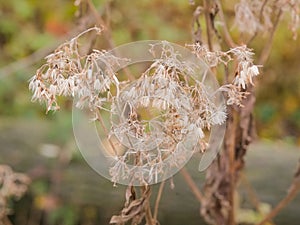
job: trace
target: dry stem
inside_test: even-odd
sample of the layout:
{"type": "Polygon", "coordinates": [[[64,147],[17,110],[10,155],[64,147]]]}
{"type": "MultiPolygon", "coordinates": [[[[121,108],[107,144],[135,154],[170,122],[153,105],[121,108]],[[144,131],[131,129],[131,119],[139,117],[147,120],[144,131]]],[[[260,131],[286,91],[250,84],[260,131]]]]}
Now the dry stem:
{"type": "MultiPolygon", "coordinates": [[[[266,5],[269,0],[264,0],[264,1],[260,10],[259,19],[261,22],[263,18],[263,12],[266,5]]],[[[255,31],[255,32],[252,36],[247,43],[248,46],[253,40],[254,40],[258,33],[258,31],[255,31]]]]}
{"type": "Polygon", "coordinates": [[[183,177],[193,193],[197,199],[202,205],[204,201],[204,197],[203,195],[194,181],[190,175],[185,168],[182,168],[180,172],[183,177]]]}
{"type": "Polygon", "coordinates": [[[259,60],[258,59],[258,64],[264,65],[267,60],[269,56],[272,49],[273,40],[275,32],[280,21],[282,13],[282,10],[280,9],[276,17],[276,19],[273,28],[270,33],[269,39],[266,43],[261,53],[259,60]]]}
{"type": "MultiPolygon", "coordinates": [[[[144,211],[145,209],[145,214],[146,224],[149,225],[155,225],[156,223],[156,219],[154,219],[154,217],[152,215],[149,199],[148,197],[146,200],[144,211]]],[[[143,192],[146,192],[147,187],[148,188],[150,189],[152,187],[148,186],[143,186],[143,192]]]]}
{"type": "Polygon", "coordinates": [[[226,43],[230,48],[234,48],[236,45],[233,40],[229,32],[226,21],[225,22],[225,18],[222,5],[221,4],[220,0],[216,0],[217,3],[219,8],[219,15],[220,19],[222,22],[222,28],[224,36],[224,40],[226,43]]]}
{"type": "Polygon", "coordinates": [[[160,185],[157,196],[155,204],[153,217],[154,221],[157,221],[158,214],[158,210],[159,206],[163,191],[165,183],[165,180],[163,180],[160,185]]]}
{"type": "Polygon", "coordinates": [[[206,27],[207,39],[209,50],[211,51],[213,50],[212,43],[212,35],[213,33],[212,22],[210,18],[210,2],[209,0],[205,0],[203,1],[205,17],[206,27]]]}
{"type": "Polygon", "coordinates": [[[227,148],[227,152],[229,155],[229,167],[230,187],[229,200],[230,204],[229,215],[228,221],[229,225],[234,225],[235,223],[235,213],[234,208],[235,210],[234,192],[236,187],[235,168],[235,148],[236,130],[238,125],[237,120],[237,114],[238,113],[233,110],[232,111],[232,115],[230,119],[228,121],[226,134],[225,139],[225,148],[227,148]]]}
{"type": "Polygon", "coordinates": [[[299,159],[298,167],[296,172],[294,176],[294,178],[287,195],[283,198],[271,212],[259,223],[256,225],[263,225],[267,222],[271,220],[273,218],[285,207],[289,204],[291,200],[296,197],[296,196],[300,190],[300,161],[299,159]]]}
{"type": "MultiPolygon", "coordinates": [[[[103,27],[103,36],[108,43],[110,48],[113,49],[115,48],[115,45],[111,37],[111,31],[109,23],[108,25],[109,19],[108,17],[107,19],[107,23],[105,23],[101,16],[98,12],[96,8],[91,0],[86,0],[88,5],[97,21],[99,25],[99,26],[103,27]]],[[[132,75],[127,67],[126,67],[123,69],[125,74],[130,81],[135,80],[135,77],[132,75]]],[[[116,52],[116,56],[119,56],[118,52],[116,52]]],[[[105,8],[108,10],[108,7],[105,8]]]]}
{"type": "Polygon", "coordinates": [[[294,199],[300,190],[300,185],[292,185],[292,186],[289,192],[288,193],[278,204],[261,222],[255,225],[263,225],[267,222],[271,220],[273,218],[285,207],[290,203],[290,201],[294,199]]]}
{"type": "Polygon", "coordinates": [[[249,182],[247,177],[246,177],[244,173],[242,173],[241,176],[241,178],[244,183],[246,189],[250,198],[250,200],[252,204],[255,208],[257,210],[259,210],[259,207],[260,201],[255,191],[249,182]]]}

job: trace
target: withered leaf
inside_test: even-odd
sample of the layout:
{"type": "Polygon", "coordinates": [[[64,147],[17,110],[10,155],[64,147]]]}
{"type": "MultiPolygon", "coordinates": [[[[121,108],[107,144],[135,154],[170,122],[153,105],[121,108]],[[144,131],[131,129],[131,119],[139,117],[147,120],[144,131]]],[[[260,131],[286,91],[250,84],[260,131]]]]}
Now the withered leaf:
{"type": "Polygon", "coordinates": [[[125,207],[127,207],[131,201],[135,200],[136,199],[136,195],[133,185],[132,187],[131,185],[127,187],[125,195],[125,199],[126,199],[125,203],[125,207]]]}
{"type": "Polygon", "coordinates": [[[145,214],[144,210],[145,204],[150,196],[150,188],[148,187],[147,186],[141,198],[134,200],[130,202],[130,201],[134,195],[135,198],[135,192],[133,188],[129,186],[126,191],[126,202],[124,207],[121,212],[121,215],[113,215],[110,221],[110,224],[121,224],[126,222],[132,219],[132,220],[137,221],[141,221],[143,218],[145,214]]]}

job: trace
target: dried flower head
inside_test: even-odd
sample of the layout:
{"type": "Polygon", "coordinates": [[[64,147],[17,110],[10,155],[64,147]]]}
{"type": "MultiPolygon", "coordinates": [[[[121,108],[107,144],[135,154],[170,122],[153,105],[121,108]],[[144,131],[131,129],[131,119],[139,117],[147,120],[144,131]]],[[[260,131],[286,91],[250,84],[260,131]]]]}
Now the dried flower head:
{"type": "MultiPolygon", "coordinates": [[[[128,147],[123,155],[118,157],[116,162],[110,170],[111,175],[114,182],[124,179],[128,179],[129,173],[133,174],[132,179],[139,179],[141,183],[148,183],[155,182],[168,170],[178,167],[188,160],[194,151],[205,151],[207,144],[205,132],[215,125],[224,123],[226,118],[225,106],[215,104],[215,97],[206,87],[203,83],[190,76],[193,71],[193,67],[186,62],[180,60],[180,57],[170,44],[164,42],[159,44],[162,49],[160,57],[150,65],[150,66],[137,80],[126,87],[120,93],[119,98],[115,98],[112,108],[113,125],[109,137],[113,140],[118,140],[122,145],[128,147]],[[133,158],[137,161],[135,165],[131,164],[133,158]],[[141,110],[147,108],[147,113],[141,110]]],[[[159,46],[151,46],[150,52],[155,52],[153,49],[159,46]]]]}
{"type": "Polygon", "coordinates": [[[259,31],[265,30],[269,30],[273,25],[271,19],[272,8],[269,4],[265,4],[268,2],[261,0],[242,0],[237,4],[235,6],[235,22],[234,26],[238,27],[239,31],[243,33],[247,33],[251,35],[253,35],[259,31]]]}
{"type": "Polygon", "coordinates": [[[60,109],[57,103],[57,96],[71,96],[78,99],[77,106],[82,108],[86,103],[90,109],[101,108],[106,98],[100,95],[105,93],[110,89],[111,85],[115,85],[118,91],[119,82],[114,73],[112,67],[120,63],[121,59],[109,54],[108,52],[95,50],[89,55],[81,55],[79,51],[78,40],[82,35],[90,31],[95,30],[101,33],[100,29],[95,27],[87,30],[76,37],[58,47],[54,52],[46,57],[47,62],[39,69],[37,71],[36,75],[30,78],[29,89],[33,91],[32,101],[46,102],[47,106],[47,111],[60,109]]]}
{"type": "Polygon", "coordinates": [[[168,171],[179,168],[186,163],[195,151],[204,152],[208,146],[207,135],[213,126],[223,124],[226,119],[226,107],[218,101],[219,93],[226,92],[228,96],[227,104],[241,105],[241,101],[246,95],[244,90],[248,84],[253,85],[252,79],[259,74],[258,67],[253,64],[253,52],[245,46],[239,46],[226,52],[219,51],[211,52],[205,46],[200,44],[190,45],[197,56],[205,61],[211,68],[223,63],[226,67],[230,61],[236,59],[237,63],[236,75],[231,85],[225,85],[214,91],[205,82],[207,67],[202,78],[196,75],[200,70],[194,61],[184,60],[171,44],[165,41],[150,45],[149,50],[155,60],[136,80],[120,82],[117,73],[118,68],[127,63],[131,60],[118,57],[112,52],[93,50],[90,54],[82,55],[79,49],[78,38],[87,32],[94,30],[100,32],[99,28],[91,28],[57,48],[54,53],[46,57],[47,62],[39,69],[34,77],[30,80],[29,87],[33,92],[32,101],[38,100],[47,104],[47,111],[59,109],[56,98],[61,95],[74,97],[78,108],[87,108],[94,113],[94,120],[99,120],[104,131],[110,131],[104,135],[112,150],[111,156],[113,160],[110,169],[111,180],[116,183],[122,180],[128,180],[132,183],[145,184],[156,182],[168,171]],[[103,123],[102,115],[104,111],[109,114],[110,120],[103,123]]]}
{"type": "Polygon", "coordinates": [[[194,54],[198,57],[202,59],[211,67],[215,67],[221,64],[227,67],[230,62],[234,60],[236,61],[237,65],[232,83],[233,84],[226,84],[220,87],[217,91],[225,92],[227,95],[227,105],[235,105],[242,106],[242,100],[246,97],[247,93],[245,91],[248,85],[254,85],[253,78],[259,75],[259,65],[255,65],[253,62],[253,56],[254,54],[252,50],[248,48],[244,45],[233,48],[225,52],[219,51],[210,52],[205,45],[198,43],[188,46],[192,48],[194,54]]]}
{"type": "Polygon", "coordinates": [[[201,58],[202,59],[211,67],[215,67],[221,64],[227,65],[232,59],[230,55],[228,53],[220,51],[209,51],[208,47],[205,45],[198,42],[196,44],[188,45],[187,46],[191,48],[192,48],[193,53],[197,55],[197,57],[201,58]]]}
{"type": "MultiPolygon", "coordinates": [[[[58,47],[53,54],[46,57],[47,61],[30,81],[29,87],[33,92],[33,101],[38,100],[47,103],[47,111],[58,109],[56,97],[61,95],[74,97],[78,108],[87,107],[90,111],[95,112],[95,120],[103,121],[101,111],[109,112],[110,120],[102,130],[110,130],[106,138],[114,151],[111,156],[114,160],[110,169],[111,180],[115,183],[125,179],[142,184],[156,182],[166,171],[183,166],[195,151],[204,152],[207,146],[207,132],[215,125],[224,124],[226,117],[225,106],[218,103],[217,98],[218,93],[207,88],[205,84],[192,75],[197,73],[197,65],[182,59],[181,55],[167,42],[161,42],[149,46],[149,51],[155,59],[151,66],[136,80],[121,85],[115,70],[128,59],[118,58],[110,52],[95,50],[89,55],[81,55],[78,46],[78,39],[82,34],[58,47]],[[116,152],[117,148],[122,149],[116,152]]],[[[219,61],[224,60],[225,54],[220,52],[219,61]]],[[[95,30],[95,27],[87,31],[95,30]]]]}
{"type": "Polygon", "coordinates": [[[253,77],[254,77],[260,74],[259,73],[258,66],[253,64],[253,58],[252,58],[254,54],[251,49],[247,48],[245,45],[243,46],[236,47],[228,51],[228,53],[231,53],[237,58],[238,64],[236,72],[236,76],[233,82],[235,85],[241,87],[242,89],[246,89],[246,85],[249,84],[254,85],[253,82],[253,77]]]}

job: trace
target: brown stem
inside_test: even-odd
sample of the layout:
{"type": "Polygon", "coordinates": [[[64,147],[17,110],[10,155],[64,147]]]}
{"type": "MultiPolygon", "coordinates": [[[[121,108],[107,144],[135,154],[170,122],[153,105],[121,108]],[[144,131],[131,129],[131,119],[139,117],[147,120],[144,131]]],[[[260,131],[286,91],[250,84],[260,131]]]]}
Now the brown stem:
{"type": "Polygon", "coordinates": [[[114,47],[114,43],[113,43],[111,38],[109,36],[110,31],[109,30],[107,27],[107,26],[102,18],[98,12],[96,8],[91,0],[86,0],[87,3],[89,7],[99,26],[103,28],[104,30],[103,34],[105,38],[108,42],[110,47],[112,48],[114,47]]]}
{"type": "Polygon", "coordinates": [[[259,199],[255,191],[251,185],[247,177],[243,172],[241,175],[241,179],[243,182],[245,186],[246,190],[248,193],[250,200],[250,201],[257,211],[259,211],[260,200],[259,199]]]}
{"type": "Polygon", "coordinates": [[[269,0],[264,0],[263,4],[260,11],[259,18],[260,22],[263,18],[263,12],[266,5],[269,0]]]}
{"type": "Polygon", "coordinates": [[[219,16],[222,23],[222,29],[224,37],[224,39],[226,43],[230,48],[234,48],[236,45],[233,40],[228,29],[224,14],[222,5],[221,4],[220,0],[216,0],[217,3],[219,8],[219,16]]]}
{"type": "Polygon", "coordinates": [[[111,5],[112,1],[107,1],[109,2],[105,5],[105,9],[106,15],[105,22],[108,30],[111,32],[111,28],[110,24],[111,18],[111,5]]]}
{"type": "Polygon", "coordinates": [[[269,221],[279,213],[284,207],[288,205],[293,198],[297,195],[300,190],[300,161],[299,159],[298,167],[293,180],[292,184],[290,186],[288,193],[277,205],[261,222],[256,225],[262,225],[267,222],[269,221]]]}
{"type": "Polygon", "coordinates": [[[163,180],[160,185],[157,196],[155,204],[153,217],[154,221],[157,221],[158,211],[159,206],[160,202],[164,187],[165,183],[165,180],[163,180]]]}
{"type": "Polygon", "coordinates": [[[212,24],[212,22],[210,18],[210,5],[209,0],[204,0],[203,2],[204,6],[204,10],[206,26],[207,39],[209,50],[211,51],[213,50],[212,43],[212,38],[213,30],[211,22],[212,24]]]}
{"type": "Polygon", "coordinates": [[[225,82],[223,83],[228,84],[229,82],[229,69],[227,65],[224,65],[224,72],[225,82]]]}
{"type": "MultiPolygon", "coordinates": [[[[269,0],[265,0],[262,5],[261,10],[260,8],[259,21],[262,21],[263,17],[263,12],[266,5],[268,1],[269,0]]],[[[258,31],[255,31],[255,32],[252,36],[247,43],[248,46],[253,40],[254,40],[258,33],[258,31]]]]}
{"type": "Polygon", "coordinates": [[[272,47],[274,35],[278,25],[281,18],[282,12],[282,10],[280,9],[276,17],[276,19],[272,30],[271,30],[269,38],[264,47],[261,53],[260,57],[258,61],[258,64],[263,65],[267,60],[270,54],[272,47]]]}
{"type": "Polygon", "coordinates": [[[234,110],[230,110],[232,111],[232,113],[229,117],[226,134],[225,141],[225,148],[226,148],[229,155],[229,173],[230,185],[229,200],[231,208],[229,210],[228,224],[230,225],[234,225],[235,223],[235,215],[234,210],[235,208],[234,203],[235,205],[234,197],[234,193],[236,185],[235,178],[235,144],[237,124],[237,112],[234,110]]]}
{"type": "MultiPolygon", "coordinates": [[[[106,127],[102,118],[102,116],[100,112],[98,111],[96,111],[97,117],[97,122],[98,120],[106,136],[108,137],[109,133],[109,132],[106,127]]],[[[107,138],[107,139],[109,143],[112,148],[113,152],[114,152],[115,156],[118,156],[117,150],[114,145],[112,141],[111,142],[110,138],[107,138]]]]}
{"type": "Polygon", "coordinates": [[[194,181],[191,177],[190,175],[185,168],[182,168],[180,172],[183,177],[193,193],[199,202],[202,204],[204,203],[204,197],[203,195],[194,181]]]}
{"type": "Polygon", "coordinates": [[[150,204],[148,201],[146,204],[146,210],[145,208],[146,212],[146,217],[145,215],[146,220],[146,224],[149,225],[155,225],[156,223],[152,216],[151,207],[150,209],[150,204]]]}
{"type": "MultiPolygon", "coordinates": [[[[145,204],[145,214],[146,224],[149,225],[155,225],[156,222],[155,221],[152,215],[151,209],[149,201],[149,198],[148,198],[144,201],[148,201],[145,204]]],[[[149,186],[143,186],[143,192],[146,192],[147,188],[152,188],[149,186]]]]}
{"type": "MultiPolygon", "coordinates": [[[[106,24],[104,21],[91,0],[86,0],[88,5],[97,21],[99,26],[101,26],[103,29],[103,36],[108,43],[109,47],[112,49],[116,48],[115,47],[115,45],[111,37],[111,31],[109,23],[109,16],[107,19],[106,24]]],[[[126,67],[122,69],[124,70],[124,72],[128,79],[132,81],[136,78],[132,75],[127,67],[126,67]]],[[[110,7],[106,6],[106,10],[110,10],[110,7]]],[[[118,52],[116,52],[116,56],[119,56],[118,52]]],[[[110,14],[109,12],[108,14],[110,14]]]]}
{"type": "Polygon", "coordinates": [[[285,207],[289,204],[291,200],[293,200],[296,195],[297,195],[300,190],[300,185],[292,185],[292,186],[289,192],[278,204],[261,222],[255,225],[264,225],[265,223],[269,221],[273,218],[285,207]]]}

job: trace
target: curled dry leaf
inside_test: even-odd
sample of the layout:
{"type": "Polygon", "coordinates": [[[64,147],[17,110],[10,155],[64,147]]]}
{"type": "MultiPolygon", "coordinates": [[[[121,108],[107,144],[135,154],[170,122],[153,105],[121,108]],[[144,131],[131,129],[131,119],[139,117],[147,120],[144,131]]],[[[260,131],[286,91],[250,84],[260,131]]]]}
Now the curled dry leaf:
{"type": "Polygon", "coordinates": [[[125,207],[129,206],[130,202],[131,202],[136,199],[136,195],[134,187],[130,185],[130,186],[127,187],[125,195],[126,202],[125,203],[125,207]]]}
{"type": "Polygon", "coordinates": [[[151,194],[150,188],[148,186],[143,193],[143,194],[140,199],[130,200],[135,198],[135,191],[134,191],[132,186],[128,186],[127,190],[126,191],[126,200],[124,208],[122,210],[120,215],[113,215],[110,221],[110,224],[122,224],[130,220],[132,220],[132,224],[137,224],[141,222],[145,215],[145,206],[148,201],[151,194]]]}

